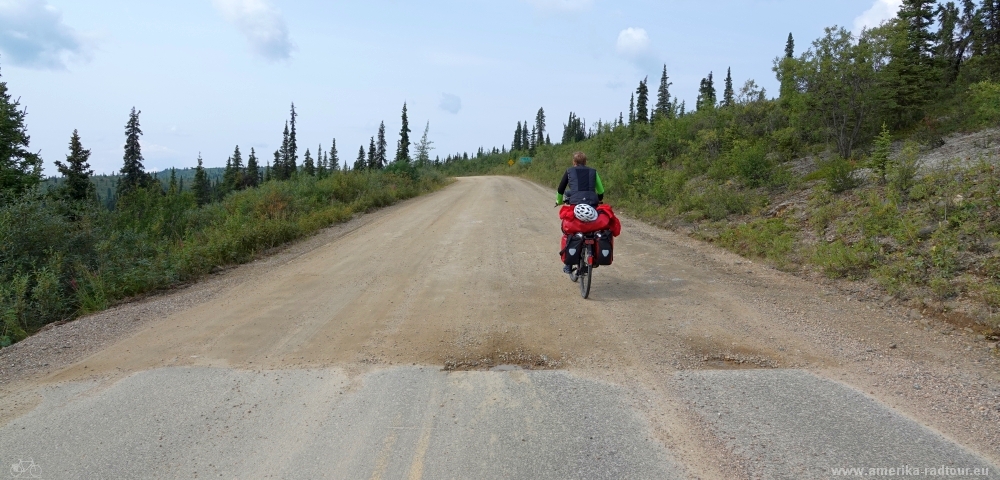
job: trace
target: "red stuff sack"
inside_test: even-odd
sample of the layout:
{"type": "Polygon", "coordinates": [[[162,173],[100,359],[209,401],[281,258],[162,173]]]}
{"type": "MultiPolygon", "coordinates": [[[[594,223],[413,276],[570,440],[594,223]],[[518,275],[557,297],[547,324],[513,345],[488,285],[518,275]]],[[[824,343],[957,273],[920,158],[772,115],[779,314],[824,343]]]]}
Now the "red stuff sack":
{"type": "Polygon", "coordinates": [[[564,221],[571,220],[575,219],[574,206],[570,205],[563,205],[560,209],[559,214],[559,218],[564,221]]]}
{"type": "Polygon", "coordinates": [[[559,216],[562,221],[562,231],[567,234],[578,233],[588,233],[603,230],[610,230],[614,236],[620,235],[621,230],[621,226],[620,222],[615,215],[611,206],[606,204],[601,204],[596,207],[598,214],[597,220],[590,222],[583,222],[576,218],[573,211],[574,206],[570,205],[566,205],[560,208],[559,216]]]}
{"type": "Polygon", "coordinates": [[[611,206],[606,204],[601,204],[596,207],[599,214],[606,214],[610,219],[609,223],[607,228],[611,231],[613,236],[616,237],[620,235],[621,231],[621,225],[620,221],[615,215],[611,206]]]}
{"type": "Polygon", "coordinates": [[[599,214],[597,220],[590,222],[583,222],[574,217],[572,220],[563,220],[562,225],[563,232],[568,234],[575,233],[588,233],[608,229],[611,221],[610,217],[599,214]]]}

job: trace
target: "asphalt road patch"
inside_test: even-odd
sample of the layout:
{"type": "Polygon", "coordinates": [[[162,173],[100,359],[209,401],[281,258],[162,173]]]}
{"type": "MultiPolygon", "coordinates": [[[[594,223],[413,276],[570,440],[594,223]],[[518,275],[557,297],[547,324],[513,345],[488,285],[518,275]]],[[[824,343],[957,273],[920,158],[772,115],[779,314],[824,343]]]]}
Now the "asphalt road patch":
{"type": "Polygon", "coordinates": [[[377,370],[353,379],[337,369],[236,370],[225,368],[167,368],[133,374],[105,388],[95,389],[95,382],[71,382],[44,390],[44,404],[0,429],[0,458],[16,462],[18,458],[38,464],[44,478],[465,478],[488,479],[586,478],[686,479],[685,471],[662,445],[654,440],[647,421],[629,407],[622,389],[561,371],[445,372],[429,367],[408,367],[377,370]]]}
{"type": "Polygon", "coordinates": [[[994,476],[998,470],[985,459],[941,435],[848,386],[799,370],[690,371],[678,373],[677,378],[686,401],[706,422],[714,435],[723,440],[732,453],[740,458],[748,478],[798,479],[835,477],[835,468],[916,468],[921,470],[940,467],[951,468],[988,469],[994,476]]]}

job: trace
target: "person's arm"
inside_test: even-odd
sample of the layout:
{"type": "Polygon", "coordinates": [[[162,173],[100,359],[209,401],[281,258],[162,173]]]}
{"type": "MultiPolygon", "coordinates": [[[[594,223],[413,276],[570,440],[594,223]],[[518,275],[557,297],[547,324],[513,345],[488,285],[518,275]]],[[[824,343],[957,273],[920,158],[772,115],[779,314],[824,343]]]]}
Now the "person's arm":
{"type": "Polygon", "coordinates": [[[596,180],[596,186],[595,191],[598,195],[599,201],[603,201],[603,198],[605,191],[601,178],[599,174],[595,174],[596,180]]]}
{"type": "Polygon", "coordinates": [[[562,204],[564,200],[564,194],[566,189],[568,185],[568,171],[564,173],[557,190],[557,204],[562,204]]]}

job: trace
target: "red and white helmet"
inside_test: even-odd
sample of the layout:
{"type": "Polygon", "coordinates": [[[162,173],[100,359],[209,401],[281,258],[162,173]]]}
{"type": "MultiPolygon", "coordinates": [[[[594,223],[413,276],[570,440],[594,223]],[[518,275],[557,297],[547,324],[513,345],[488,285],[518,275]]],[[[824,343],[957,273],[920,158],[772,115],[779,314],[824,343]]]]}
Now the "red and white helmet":
{"type": "Polygon", "coordinates": [[[583,222],[591,222],[595,221],[598,217],[598,213],[595,208],[587,204],[579,204],[574,207],[574,214],[576,218],[583,222]]]}

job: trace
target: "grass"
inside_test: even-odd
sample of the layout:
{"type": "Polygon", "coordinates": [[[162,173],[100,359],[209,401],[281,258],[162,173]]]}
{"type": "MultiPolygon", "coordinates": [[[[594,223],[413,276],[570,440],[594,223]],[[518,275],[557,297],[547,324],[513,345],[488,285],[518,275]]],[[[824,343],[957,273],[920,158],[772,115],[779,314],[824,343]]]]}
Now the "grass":
{"type": "Polygon", "coordinates": [[[111,212],[98,205],[72,205],[40,195],[0,208],[0,321],[0,345],[7,345],[24,338],[49,323],[103,310],[131,297],[197,279],[218,267],[248,262],[272,248],[313,233],[322,228],[350,219],[354,214],[373,210],[442,187],[448,179],[434,171],[361,171],[335,174],[327,178],[304,177],[289,181],[269,182],[259,187],[233,193],[221,201],[198,208],[190,192],[166,196],[160,191],[140,191],[119,201],[117,209],[111,212]]]}

